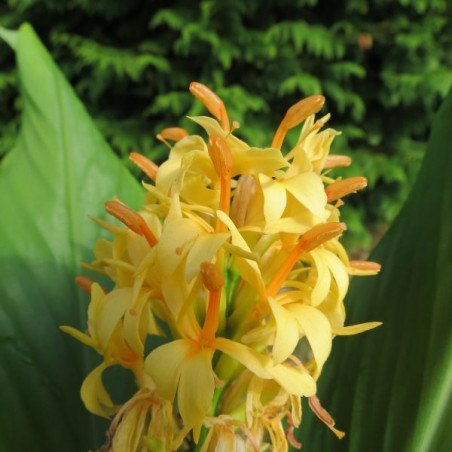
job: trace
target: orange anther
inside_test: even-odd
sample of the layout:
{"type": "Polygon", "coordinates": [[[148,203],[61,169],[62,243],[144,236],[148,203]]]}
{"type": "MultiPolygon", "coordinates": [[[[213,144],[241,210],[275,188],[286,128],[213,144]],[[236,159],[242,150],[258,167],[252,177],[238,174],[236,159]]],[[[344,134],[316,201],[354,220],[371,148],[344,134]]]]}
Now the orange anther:
{"type": "Polygon", "coordinates": [[[129,155],[129,159],[137,166],[153,181],[155,181],[157,173],[159,167],[153,162],[144,156],[138,153],[133,152],[129,155]]]}
{"type": "Polygon", "coordinates": [[[324,165],[324,169],[327,169],[339,167],[347,167],[351,164],[352,160],[350,157],[343,155],[328,155],[324,165]]]}
{"type": "Polygon", "coordinates": [[[339,235],[343,233],[347,228],[345,223],[340,223],[332,222],[318,225],[314,227],[305,233],[302,237],[297,246],[305,252],[311,251],[326,242],[339,235]]]}
{"type": "Polygon", "coordinates": [[[324,105],[325,99],[322,95],[313,95],[300,101],[288,109],[274,136],[271,147],[280,149],[288,130],[294,128],[311,115],[317,113],[322,107],[324,105]]]}
{"type": "Polygon", "coordinates": [[[149,244],[153,247],[157,242],[157,240],[153,234],[140,214],[136,212],[129,207],[119,202],[115,201],[105,203],[105,208],[108,213],[113,216],[124,224],[130,229],[136,233],[145,237],[149,244]]]}
{"type": "Polygon", "coordinates": [[[331,202],[335,200],[343,197],[351,193],[353,193],[366,187],[368,182],[366,178],[358,176],[345,179],[335,182],[328,186],[325,190],[327,197],[328,202],[331,202]]]}
{"type": "Polygon", "coordinates": [[[185,137],[188,136],[188,132],[185,129],[177,127],[172,127],[170,128],[166,128],[161,131],[159,135],[164,139],[169,140],[175,141],[179,141],[185,137]]]}
{"type": "Polygon", "coordinates": [[[189,88],[192,95],[204,104],[204,105],[209,111],[220,123],[224,131],[229,132],[229,119],[223,101],[212,91],[206,86],[200,83],[196,82],[191,82],[189,88]]]}
{"type": "Polygon", "coordinates": [[[343,438],[345,435],[345,433],[341,431],[334,428],[335,422],[331,416],[321,405],[319,400],[317,396],[311,396],[308,400],[309,405],[311,409],[319,419],[327,425],[339,439],[343,438]]]}
{"type": "Polygon", "coordinates": [[[372,274],[376,274],[381,270],[381,266],[379,263],[371,261],[359,260],[352,260],[349,262],[349,266],[354,269],[365,272],[371,272],[372,274]]]}

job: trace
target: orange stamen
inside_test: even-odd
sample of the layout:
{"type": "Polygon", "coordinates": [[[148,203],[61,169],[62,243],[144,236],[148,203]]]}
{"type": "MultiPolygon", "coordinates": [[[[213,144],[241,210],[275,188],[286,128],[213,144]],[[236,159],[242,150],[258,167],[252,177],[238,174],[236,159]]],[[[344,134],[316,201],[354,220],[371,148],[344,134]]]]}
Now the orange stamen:
{"type": "Polygon", "coordinates": [[[175,141],[179,141],[185,137],[188,136],[188,132],[185,129],[177,127],[172,127],[170,128],[166,128],[161,131],[159,135],[164,139],[169,140],[175,141]]]}
{"type": "Polygon", "coordinates": [[[295,246],[283,264],[273,276],[267,287],[267,295],[271,297],[275,296],[279,290],[301,255],[314,249],[326,242],[336,237],[346,230],[346,226],[345,223],[327,223],[325,224],[321,224],[314,227],[305,233],[295,246]]]}
{"type": "Polygon", "coordinates": [[[159,167],[153,162],[144,156],[136,152],[132,152],[129,156],[129,159],[145,173],[151,180],[155,182],[157,173],[159,167]]]}
{"type": "Polygon", "coordinates": [[[271,146],[273,148],[281,149],[282,144],[287,133],[291,129],[295,127],[311,115],[317,113],[322,107],[324,105],[325,99],[322,95],[315,95],[307,98],[303,99],[288,109],[274,136],[271,146]]]}
{"type": "MultiPolygon", "coordinates": [[[[231,152],[225,140],[219,136],[213,135],[209,137],[208,150],[211,159],[215,170],[220,179],[220,196],[219,209],[229,215],[230,202],[232,169],[233,163],[231,152]]],[[[216,232],[221,232],[225,230],[226,226],[221,222],[217,222],[216,228],[216,232]]]]}
{"type": "Polygon", "coordinates": [[[209,296],[209,302],[206,316],[203,327],[202,336],[204,339],[213,340],[219,324],[219,313],[221,296],[221,292],[224,285],[224,278],[220,270],[214,264],[207,262],[203,262],[201,265],[201,277],[204,285],[210,293],[209,296]]]}
{"type": "Polygon", "coordinates": [[[225,132],[229,132],[229,120],[226,109],[222,100],[212,91],[206,86],[200,83],[196,82],[191,82],[189,88],[192,95],[204,104],[204,105],[209,111],[220,123],[222,127],[225,132]]]}
{"type": "MultiPolygon", "coordinates": [[[[75,277],[75,282],[80,288],[86,292],[86,293],[91,294],[91,288],[95,281],[88,277],[86,276],[80,275],[75,277]]],[[[106,293],[104,289],[102,289],[105,293],[106,293]]]]}
{"type": "Polygon", "coordinates": [[[347,167],[352,163],[352,159],[350,157],[343,155],[328,155],[324,165],[324,169],[328,169],[340,167],[347,167]]]}
{"type": "Polygon", "coordinates": [[[113,216],[124,224],[130,229],[136,233],[145,237],[149,244],[153,246],[157,244],[157,240],[152,232],[149,228],[144,220],[141,215],[129,207],[119,202],[115,201],[105,203],[105,208],[108,213],[113,216]]]}
{"type": "Polygon", "coordinates": [[[359,260],[352,260],[349,262],[349,266],[355,269],[364,271],[375,272],[376,275],[381,269],[381,265],[379,263],[371,261],[359,260]]]}
{"type": "Polygon", "coordinates": [[[328,202],[331,202],[362,189],[366,187],[368,182],[366,178],[358,176],[345,179],[335,182],[328,186],[325,190],[327,197],[328,202]]]}

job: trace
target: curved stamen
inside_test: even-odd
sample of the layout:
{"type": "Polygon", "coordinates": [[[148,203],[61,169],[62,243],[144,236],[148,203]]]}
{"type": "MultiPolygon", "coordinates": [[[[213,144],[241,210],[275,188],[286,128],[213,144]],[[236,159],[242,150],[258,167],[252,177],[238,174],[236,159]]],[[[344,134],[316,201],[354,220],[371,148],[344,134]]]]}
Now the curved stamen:
{"type": "Polygon", "coordinates": [[[155,182],[157,173],[159,167],[153,162],[141,154],[133,152],[129,155],[129,159],[145,173],[151,180],[155,182]]]}

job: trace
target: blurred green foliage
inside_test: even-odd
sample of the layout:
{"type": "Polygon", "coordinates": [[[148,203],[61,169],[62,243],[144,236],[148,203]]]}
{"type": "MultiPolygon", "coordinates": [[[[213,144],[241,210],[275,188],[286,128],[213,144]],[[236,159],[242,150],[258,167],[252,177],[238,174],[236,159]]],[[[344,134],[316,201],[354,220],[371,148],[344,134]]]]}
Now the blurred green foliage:
{"type": "MultiPolygon", "coordinates": [[[[180,125],[192,131],[197,129],[183,116],[201,114],[206,110],[188,94],[189,81],[198,80],[213,88],[225,101],[231,117],[243,125],[237,134],[256,145],[269,145],[274,131],[286,109],[300,98],[315,93],[323,93],[327,99],[326,111],[332,112],[331,126],[343,131],[332,151],[353,156],[354,165],[339,174],[346,176],[364,175],[369,178],[370,189],[346,203],[344,215],[350,230],[349,245],[368,249],[372,238],[393,219],[406,197],[422,159],[432,113],[446,94],[452,82],[452,4],[446,0],[339,0],[331,3],[314,0],[229,0],[181,0],[172,2],[139,0],[98,2],[87,0],[8,0],[0,9],[0,26],[16,28],[25,21],[31,22],[84,102],[102,132],[128,166],[128,152],[137,149],[159,162],[168,150],[153,137],[164,127],[180,125]]],[[[3,44],[0,51],[0,154],[7,152],[13,144],[18,127],[17,80],[11,53],[3,44]]]]}

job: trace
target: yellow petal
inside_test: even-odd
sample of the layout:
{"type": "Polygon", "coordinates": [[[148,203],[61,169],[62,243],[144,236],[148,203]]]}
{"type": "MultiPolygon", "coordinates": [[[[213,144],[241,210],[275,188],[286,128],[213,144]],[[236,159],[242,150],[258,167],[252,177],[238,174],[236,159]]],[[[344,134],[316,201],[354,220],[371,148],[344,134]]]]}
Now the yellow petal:
{"type": "Polygon", "coordinates": [[[196,443],[198,440],[203,419],[210,407],[212,402],[215,386],[215,381],[211,363],[213,352],[211,349],[201,349],[186,360],[182,367],[178,391],[178,404],[180,413],[186,427],[193,427],[193,435],[196,443]]]}
{"type": "Polygon", "coordinates": [[[326,210],[327,198],[321,178],[316,173],[302,173],[294,177],[285,180],[284,185],[289,192],[293,195],[298,202],[302,204],[317,217],[325,222],[328,213],[326,210]]]}
{"type": "Polygon", "coordinates": [[[203,234],[198,237],[189,251],[187,258],[185,274],[187,282],[189,282],[200,272],[200,266],[202,262],[211,262],[215,254],[225,241],[229,238],[230,234],[228,233],[213,233],[211,234],[203,234]]]}
{"type": "Polygon", "coordinates": [[[79,341],[90,347],[96,348],[97,345],[93,338],[89,336],[70,326],[59,326],[60,330],[70,335],[79,341]]]}
{"type": "Polygon", "coordinates": [[[278,364],[286,360],[293,352],[298,342],[299,338],[298,326],[297,322],[291,313],[284,308],[280,303],[272,298],[269,298],[268,301],[276,322],[276,333],[272,351],[273,358],[275,363],[278,364]]]}
{"type": "Polygon", "coordinates": [[[193,341],[186,339],[179,339],[160,346],[151,352],[145,361],[145,371],[149,374],[156,384],[159,394],[164,398],[173,402],[179,381],[183,364],[189,357],[193,348],[193,341]]]}
{"type": "Polygon", "coordinates": [[[134,406],[128,411],[124,415],[113,437],[112,447],[111,452],[137,451],[142,440],[145,422],[148,415],[148,410],[146,404],[141,403],[134,406]]]}
{"type": "Polygon", "coordinates": [[[332,339],[331,327],[329,322],[323,313],[311,306],[298,303],[289,304],[287,308],[296,319],[302,330],[306,336],[316,361],[317,367],[315,376],[319,375],[322,368],[331,351],[332,339]]]}
{"type": "Polygon", "coordinates": [[[102,381],[102,374],[104,370],[110,366],[104,362],[93,370],[85,379],[81,388],[81,398],[87,409],[94,414],[108,418],[117,410],[105,388],[102,381]]]}
{"type": "Polygon", "coordinates": [[[281,385],[281,386],[288,394],[306,397],[313,396],[316,392],[316,384],[314,379],[305,371],[283,364],[279,364],[269,370],[274,380],[281,385]]]}
{"type": "Polygon", "coordinates": [[[358,334],[362,332],[367,331],[382,325],[382,322],[368,322],[364,323],[347,326],[341,327],[337,327],[332,329],[333,334],[338,335],[353,335],[358,334]]]}
{"type": "Polygon", "coordinates": [[[103,348],[106,349],[109,341],[117,325],[123,316],[125,312],[130,306],[132,298],[132,288],[119,288],[111,292],[105,296],[105,300],[103,308],[99,315],[99,317],[96,321],[96,331],[100,342],[103,348]]]}

